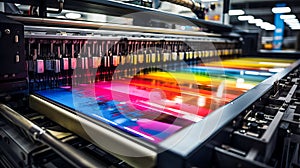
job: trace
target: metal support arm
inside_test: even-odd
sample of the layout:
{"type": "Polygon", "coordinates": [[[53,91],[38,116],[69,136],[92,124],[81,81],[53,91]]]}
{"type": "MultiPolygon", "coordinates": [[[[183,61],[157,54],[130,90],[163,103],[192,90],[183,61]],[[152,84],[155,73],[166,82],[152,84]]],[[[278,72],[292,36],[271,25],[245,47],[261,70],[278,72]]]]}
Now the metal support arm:
{"type": "Polygon", "coordinates": [[[204,19],[205,15],[205,13],[207,10],[206,8],[202,7],[201,3],[196,2],[193,0],[162,0],[160,1],[164,1],[180,5],[191,9],[196,15],[199,19],[204,19]]]}

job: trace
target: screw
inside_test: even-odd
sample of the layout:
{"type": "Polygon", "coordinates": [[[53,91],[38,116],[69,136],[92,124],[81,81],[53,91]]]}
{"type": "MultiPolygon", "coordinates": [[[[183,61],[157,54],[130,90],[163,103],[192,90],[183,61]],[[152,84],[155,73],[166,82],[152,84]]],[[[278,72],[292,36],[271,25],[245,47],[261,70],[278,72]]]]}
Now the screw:
{"type": "Polygon", "coordinates": [[[9,35],[10,33],[10,29],[5,29],[4,32],[9,35]]]}

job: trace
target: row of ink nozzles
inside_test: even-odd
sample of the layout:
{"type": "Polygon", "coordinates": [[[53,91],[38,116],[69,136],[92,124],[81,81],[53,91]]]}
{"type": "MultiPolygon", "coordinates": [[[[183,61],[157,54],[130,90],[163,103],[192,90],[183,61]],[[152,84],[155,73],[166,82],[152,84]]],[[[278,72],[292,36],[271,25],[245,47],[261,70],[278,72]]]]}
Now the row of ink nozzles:
{"type": "Polygon", "coordinates": [[[200,64],[203,59],[210,59],[221,56],[233,56],[241,54],[241,49],[237,48],[236,44],[232,43],[217,43],[210,47],[207,43],[193,42],[186,43],[182,41],[132,41],[125,39],[117,41],[101,40],[78,40],[70,39],[66,40],[58,39],[26,39],[26,48],[28,65],[29,79],[32,90],[37,90],[57,87],[67,85],[75,85],[83,83],[92,83],[100,81],[109,81],[115,79],[119,79],[133,76],[140,73],[147,73],[158,69],[165,70],[173,70],[180,69],[184,66],[200,64]]]}

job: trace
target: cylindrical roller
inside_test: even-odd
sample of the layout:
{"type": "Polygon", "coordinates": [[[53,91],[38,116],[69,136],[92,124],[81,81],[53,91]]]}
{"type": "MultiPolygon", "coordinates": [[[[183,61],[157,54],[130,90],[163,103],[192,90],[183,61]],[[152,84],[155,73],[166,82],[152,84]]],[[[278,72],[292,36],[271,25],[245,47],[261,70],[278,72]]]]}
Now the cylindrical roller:
{"type": "Polygon", "coordinates": [[[3,104],[0,104],[0,114],[8,120],[10,121],[19,127],[27,131],[33,138],[50,147],[58,154],[62,157],[72,165],[76,167],[92,167],[99,168],[97,167],[102,167],[104,166],[100,165],[94,160],[90,158],[80,151],[77,150],[71,146],[62,142],[55,138],[50,134],[21,115],[19,114],[15,111],[7,106],[3,104]]]}

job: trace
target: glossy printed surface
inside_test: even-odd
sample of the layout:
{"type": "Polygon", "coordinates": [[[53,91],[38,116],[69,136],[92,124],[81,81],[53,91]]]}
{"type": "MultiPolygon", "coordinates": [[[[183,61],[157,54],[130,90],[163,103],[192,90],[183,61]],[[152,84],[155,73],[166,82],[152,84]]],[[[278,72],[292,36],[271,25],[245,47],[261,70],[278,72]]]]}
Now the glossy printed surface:
{"type": "Polygon", "coordinates": [[[160,142],[186,126],[199,121],[213,111],[231,101],[282,69],[293,62],[289,60],[278,60],[249,58],[226,60],[222,62],[213,62],[187,68],[179,71],[159,72],[153,72],[146,74],[138,74],[131,78],[102,82],[98,82],[94,84],[82,84],[72,87],[64,87],[50,90],[38,91],[37,94],[95,119],[106,123],[132,135],[156,143],[160,142]]]}

